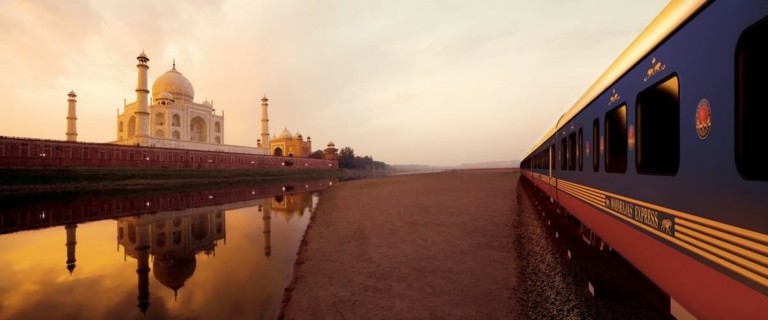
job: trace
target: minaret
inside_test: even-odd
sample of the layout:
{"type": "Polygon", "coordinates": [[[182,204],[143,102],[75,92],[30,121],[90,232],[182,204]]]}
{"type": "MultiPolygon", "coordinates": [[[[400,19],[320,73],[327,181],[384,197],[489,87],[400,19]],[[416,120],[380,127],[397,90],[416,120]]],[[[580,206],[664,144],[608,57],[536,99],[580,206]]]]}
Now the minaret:
{"type": "Polygon", "coordinates": [[[66,133],[67,141],[76,142],[77,138],[76,119],[77,121],[76,112],[76,95],[73,90],[68,93],[68,104],[67,127],[67,131],[66,133]]]}
{"type": "Polygon", "coordinates": [[[149,264],[149,251],[150,247],[149,236],[150,231],[148,218],[146,215],[138,216],[137,223],[137,240],[135,248],[137,263],[138,285],[138,303],[137,307],[145,314],[150,304],[149,299],[149,279],[148,275],[150,271],[149,264]]]}
{"type": "Polygon", "coordinates": [[[75,255],[76,243],[77,245],[76,238],[76,232],[77,224],[69,224],[65,226],[66,231],[66,235],[67,241],[66,240],[67,254],[67,259],[66,264],[70,274],[71,275],[76,266],[75,264],[76,260],[75,255]]]}
{"type": "Polygon", "coordinates": [[[149,137],[149,117],[148,98],[149,92],[148,88],[147,71],[149,68],[147,64],[149,60],[143,50],[142,52],[137,58],[138,62],[137,66],[138,72],[138,78],[136,91],[138,107],[134,114],[135,114],[137,120],[136,136],[141,137],[149,137]]]}
{"type": "Polygon", "coordinates": [[[268,99],[265,94],[261,99],[262,103],[261,104],[262,109],[261,110],[261,122],[262,126],[261,139],[261,144],[265,150],[270,148],[269,141],[270,139],[268,125],[269,120],[268,117],[268,99]]]}

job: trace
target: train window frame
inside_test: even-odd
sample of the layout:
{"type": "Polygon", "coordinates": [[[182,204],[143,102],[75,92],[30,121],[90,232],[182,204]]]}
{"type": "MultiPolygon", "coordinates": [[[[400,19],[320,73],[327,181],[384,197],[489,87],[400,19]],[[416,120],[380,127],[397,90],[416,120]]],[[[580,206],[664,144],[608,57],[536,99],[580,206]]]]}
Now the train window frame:
{"type": "Polygon", "coordinates": [[[600,169],[600,150],[599,146],[600,136],[600,119],[596,117],[593,121],[592,145],[592,149],[593,157],[592,155],[593,171],[598,173],[600,169]]]}
{"type": "Polygon", "coordinates": [[[581,126],[578,131],[578,140],[577,144],[578,144],[576,151],[577,152],[578,164],[578,171],[583,171],[583,150],[584,146],[583,139],[583,129],[581,126]]]}
{"type": "Polygon", "coordinates": [[[768,70],[768,60],[764,59],[768,52],[764,45],[764,40],[768,35],[768,18],[764,18],[744,30],[737,41],[735,53],[735,125],[735,142],[734,153],[737,171],[743,179],[764,181],[768,180],[768,165],[765,165],[765,157],[761,155],[765,145],[763,137],[764,122],[768,114],[768,109],[764,107],[763,93],[765,89],[761,84],[765,83],[762,78],[768,70]]]}
{"type": "Polygon", "coordinates": [[[552,171],[556,170],[557,166],[556,167],[557,162],[556,143],[553,142],[551,146],[550,145],[551,150],[550,154],[546,156],[547,160],[547,170],[551,172],[552,171]]]}
{"type": "Polygon", "coordinates": [[[576,142],[576,132],[573,132],[568,135],[568,170],[571,171],[575,171],[576,169],[576,159],[577,155],[576,142]]]}
{"type": "Polygon", "coordinates": [[[605,127],[604,160],[606,173],[626,173],[627,167],[627,155],[628,151],[627,132],[627,111],[628,107],[626,103],[623,103],[605,113],[604,123],[605,127]]]}
{"type": "Polygon", "coordinates": [[[680,158],[680,82],[678,73],[673,73],[641,91],[636,97],[635,111],[636,135],[635,165],[638,174],[652,175],[675,176],[679,170],[680,158]]]}
{"type": "Polygon", "coordinates": [[[568,146],[567,137],[563,137],[561,140],[561,144],[560,163],[560,167],[562,171],[563,171],[567,170],[568,158],[567,160],[568,154],[568,146]]]}

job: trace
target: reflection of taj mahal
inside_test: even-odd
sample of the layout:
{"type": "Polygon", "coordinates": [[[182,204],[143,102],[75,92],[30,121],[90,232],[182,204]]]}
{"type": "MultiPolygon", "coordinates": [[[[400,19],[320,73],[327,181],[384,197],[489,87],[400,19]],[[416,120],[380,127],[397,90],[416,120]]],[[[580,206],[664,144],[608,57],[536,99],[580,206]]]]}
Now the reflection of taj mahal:
{"type": "MultiPolygon", "coordinates": [[[[194,274],[197,266],[196,254],[203,252],[208,256],[215,256],[218,242],[223,241],[226,245],[226,214],[224,210],[207,210],[189,209],[181,211],[168,212],[120,218],[117,221],[117,243],[123,247],[125,256],[134,258],[137,264],[138,286],[138,308],[145,313],[150,305],[149,275],[150,271],[155,279],[178,295],[179,291],[194,274]]],[[[264,254],[267,258],[272,255],[271,236],[271,220],[273,215],[281,217],[287,221],[311,211],[316,201],[316,195],[309,193],[281,195],[259,200],[258,210],[262,215],[264,246],[264,254]]],[[[71,273],[75,267],[75,225],[67,225],[67,245],[68,253],[67,268],[71,273]]]]}
{"type": "Polygon", "coordinates": [[[216,242],[223,239],[226,243],[225,220],[225,215],[223,211],[180,215],[167,214],[143,215],[118,219],[117,233],[118,243],[122,245],[126,256],[131,256],[137,260],[137,272],[139,276],[139,308],[145,312],[149,304],[149,280],[148,275],[150,271],[149,262],[152,255],[152,270],[155,278],[178,295],[178,291],[193,274],[196,268],[196,260],[195,255],[199,252],[203,252],[207,255],[215,254],[216,242]]]}

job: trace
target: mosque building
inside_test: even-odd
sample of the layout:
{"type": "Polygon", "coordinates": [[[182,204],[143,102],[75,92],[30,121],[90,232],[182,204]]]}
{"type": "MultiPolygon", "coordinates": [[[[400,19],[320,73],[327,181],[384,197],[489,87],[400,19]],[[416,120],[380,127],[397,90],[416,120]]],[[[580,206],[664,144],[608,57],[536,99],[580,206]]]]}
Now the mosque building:
{"type": "Polygon", "coordinates": [[[306,157],[312,153],[311,146],[311,137],[307,136],[307,140],[304,140],[302,134],[298,132],[294,135],[285,127],[278,136],[274,136],[271,138],[269,143],[271,152],[270,154],[278,156],[301,157],[306,157]]]}
{"type": "MultiPolygon", "coordinates": [[[[286,128],[277,135],[270,136],[268,125],[268,100],[265,94],[261,100],[261,138],[257,140],[257,147],[225,145],[225,121],[224,112],[217,114],[212,102],[206,100],[201,103],[195,102],[194,88],[189,80],[177,70],[175,60],[171,68],[156,79],[152,85],[151,97],[148,85],[149,57],[143,52],[138,56],[137,72],[138,78],[136,91],[136,101],[125,104],[123,112],[118,111],[116,137],[114,144],[197,150],[230,152],[295,157],[308,157],[312,152],[312,142],[308,135],[306,139],[298,132],[294,135],[286,128]]],[[[69,141],[76,141],[75,93],[70,91],[67,136],[69,141]]]]}

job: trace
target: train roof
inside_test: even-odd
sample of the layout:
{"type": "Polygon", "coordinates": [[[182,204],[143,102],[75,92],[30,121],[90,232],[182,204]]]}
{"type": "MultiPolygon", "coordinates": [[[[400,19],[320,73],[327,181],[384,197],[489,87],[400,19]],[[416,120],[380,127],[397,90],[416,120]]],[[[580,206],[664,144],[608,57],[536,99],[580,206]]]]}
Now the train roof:
{"type": "Polygon", "coordinates": [[[598,78],[576,102],[563,114],[559,118],[555,126],[546,133],[534,146],[526,156],[530,155],[560,128],[586,107],[603,92],[642,59],[660,43],[671,34],[698,10],[710,1],[706,0],[671,0],[638,36],[598,78]]]}

